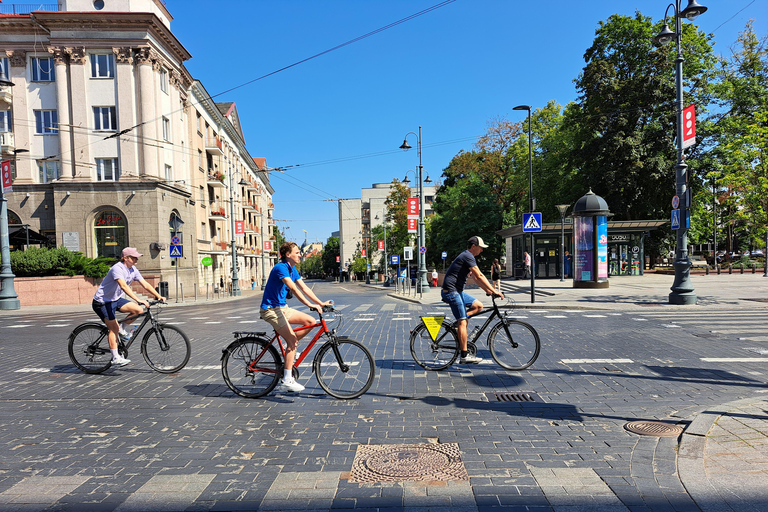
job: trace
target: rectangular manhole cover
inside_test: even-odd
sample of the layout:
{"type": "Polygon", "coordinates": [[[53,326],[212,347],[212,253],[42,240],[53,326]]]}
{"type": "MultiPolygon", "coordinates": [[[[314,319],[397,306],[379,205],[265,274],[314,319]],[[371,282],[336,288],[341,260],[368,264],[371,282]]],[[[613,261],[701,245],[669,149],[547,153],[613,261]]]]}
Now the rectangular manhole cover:
{"type": "Polygon", "coordinates": [[[514,393],[485,393],[490,403],[491,402],[516,402],[520,403],[539,402],[544,402],[536,392],[516,392],[514,393]]]}
{"type": "Polygon", "coordinates": [[[458,443],[446,443],[438,444],[426,443],[407,445],[359,445],[354,459],[349,482],[356,483],[398,482],[409,481],[468,481],[468,475],[462,461],[458,443]]]}

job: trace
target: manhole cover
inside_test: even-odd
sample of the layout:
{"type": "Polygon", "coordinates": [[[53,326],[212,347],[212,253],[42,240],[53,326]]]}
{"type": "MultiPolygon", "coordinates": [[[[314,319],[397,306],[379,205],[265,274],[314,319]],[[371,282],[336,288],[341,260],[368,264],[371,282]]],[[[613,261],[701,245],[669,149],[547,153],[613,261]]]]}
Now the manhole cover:
{"type": "Polygon", "coordinates": [[[637,434],[660,437],[677,437],[683,432],[682,428],[675,425],[660,422],[650,421],[636,421],[625,424],[624,427],[627,431],[637,434]]]}
{"type": "Polygon", "coordinates": [[[519,392],[515,393],[484,393],[490,402],[516,402],[520,403],[533,402],[541,402],[543,401],[537,393],[531,392],[519,392]]]}
{"type": "Polygon", "coordinates": [[[461,459],[458,443],[438,444],[392,445],[359,445],[354,459],[349,482],[362,483],[416,481],[455,481],[468,480],[468,475],[461,459]]]}

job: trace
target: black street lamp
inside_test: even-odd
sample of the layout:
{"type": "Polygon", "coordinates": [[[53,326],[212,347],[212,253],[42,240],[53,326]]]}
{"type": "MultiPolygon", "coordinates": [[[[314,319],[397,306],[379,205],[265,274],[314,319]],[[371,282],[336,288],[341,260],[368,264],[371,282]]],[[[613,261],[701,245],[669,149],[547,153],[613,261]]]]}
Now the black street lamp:
{"type": "MultiPolygon", "coordinates": [[[[532,154],[531,131],[531,106],[525,105],[520,105],[513,108],[513,110],[523,110],[527,111],[528,125],[529,166],[529,212],[534,212],[535,208],[533,195],[532,180],[532,154]]],[[[535,266],[534,234],[530,232],[530,253],[529,253],[531,260],[531,303],[535,303],[535,266]]]]}
{"type": "Polygon", "coordinates": [[[564,220],[569,204],[563,204],[559,205],[556,205],[561,217],[561,246],[560,250],[561,260],[561,277],[560,281],[563,282],[565,281],[565,268],[564,264],[565,260],[564,253],[564,220]]]}
{"type": "Polygon", "coordinates": [[[675,277],[669,296],[669,303],[679,305],[696,305],[697,297],[690,276],[691,263],[688,257],[687,244],[687,225],[691,199],[689,195],[687,166],[684,162],[685,158],[683,143],[683,89],[682,22],[682,17],[692,21],[708,9],[700,5],[694,0],[689,0],[687,8],[681,10],[681,0],[676,0],[674,4],[669,4],[665,12],[664,23],[662,30],[653,40],[655,45],[660,46],[665,45],[674,40],[676,44],[677,55],[675,62],[676,104],[677,137],[676,194],[680,201],[679,208],[680,217],[679,226],[676,232],[676,258],[674,263],[675,277]],[[666,22],[669,8],[674,8],[675,20],[675,31],[671,30],[666,22]]]}
{"type": "Polygon", "coordinates": [[[403,143],[399,148],[407,151],[412,148],[408,143],[407,136],[412,134],[417,136],[417,152],[419,159],[419,169],[418,173],[419,189],[419,223],[417,235],[418,240],[417,257],[419,267],[418,269],[417,292],[423,293],[424,288],[429,286],[426,276],[425,254],[421,250],[425,245],[424,200],[422,172],[423,174],[422,157],[422,144],[421,127],[420,125],[418,134],[411,132],[407,133],[403,143]]]}

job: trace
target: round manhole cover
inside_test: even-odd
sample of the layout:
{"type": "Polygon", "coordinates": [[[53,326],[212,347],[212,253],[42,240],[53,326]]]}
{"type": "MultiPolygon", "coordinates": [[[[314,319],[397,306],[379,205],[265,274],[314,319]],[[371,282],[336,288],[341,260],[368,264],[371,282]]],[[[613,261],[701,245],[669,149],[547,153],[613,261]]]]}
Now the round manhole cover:
{"type": "Polygon", "coordinates": [[[353,465],[351,473],[351,481],[358,482],[385,482],[436,480],[440,481],[466,480],[468,476],[462,462],[458,445],[454,443],[444,444],[384,445],[359,446],[353,465]]]}
{"type": "Polygon", "coordinates": [[[660,437],[678,437],[683,431],[682,427],[661,422],[649,421],[636,421],[625,424],[624,427],[627,431],[637,434],[660,437]]]}

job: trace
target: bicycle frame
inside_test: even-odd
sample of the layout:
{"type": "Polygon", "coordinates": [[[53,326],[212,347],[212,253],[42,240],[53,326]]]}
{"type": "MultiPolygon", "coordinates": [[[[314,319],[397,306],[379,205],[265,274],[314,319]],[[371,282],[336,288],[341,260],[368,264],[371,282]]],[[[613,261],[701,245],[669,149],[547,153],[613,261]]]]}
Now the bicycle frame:
{"type": "MultiPolygon", "coordinates": [[[[331,332],[327,327],[325,321],[321,316],[319,321],[311,325],[298,327],[292,330],[296,333],[303,331],[310,331],[320,326],[320,328],[314,337],[308,343],[305,349],[299,353],[294,362],[294,368],[298,368],[307,355],[322,336],[331,332]]],[[[276,341],[283,359],[285,359],[285,346],[282,339],[279,334],[275,331],[273,336],[270,341],[249,365],[249,370],[256,371],[256,366],[268,349],[269,346],[275,344],[276,341]]],[[[269,373],[271,370],[264,369],[260,369],[261,372],[269,373]]],[[[266,335],[265,331],[260,333],[251,333],[258,335],[266,335]]]]}
{"type": "MultiPolygon", "coordinates": [[[[495,301],[495,296],[492,296],[492,300],[493,310],[482,326],[479,330],[474,340],[467,342],[474,343],[489,326],[496,316],[503,320],[507,318],[508,314],[502,314],[499,310],[499,308],[495,301]]],[[[508,337],[511,342],[513,348],[517,348],[518,344],[514,340],[510,333],[506,322],[502,321],[502,324],[508,337]]],[[[467,321],[483,313],[482,310],[481,312],[467,317],[467,321]]]]}

